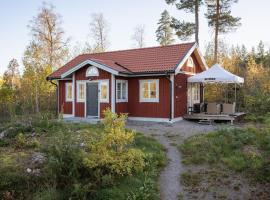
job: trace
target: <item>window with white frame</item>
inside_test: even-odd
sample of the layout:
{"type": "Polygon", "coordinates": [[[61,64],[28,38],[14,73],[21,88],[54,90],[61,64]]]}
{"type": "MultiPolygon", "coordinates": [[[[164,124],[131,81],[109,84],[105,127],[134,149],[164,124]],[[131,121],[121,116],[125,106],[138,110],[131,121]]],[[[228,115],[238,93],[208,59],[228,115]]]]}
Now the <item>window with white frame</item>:
{"type": "Polygon", "coordinates": [[[189,57],[187,61],[187,67],[191,67],[192,69],[194,66],[194,62],[192,57],[189,57]]]}
{"type": "Polygon", "coordinates": [[[195,84],[193,87],[193,91],[192,89],[193,93],[193,100],[198,101],[200,97],[200,85],[199,84],[195,84]]]}
{"type": "Polygon", "coordinates": [[[86,94],[85,86],[86,88],[85,82],[82,82],[78,81],[77,84],[77,91],[76,89],[77,93],[77,102],[85,102],[85,95],[86,97],[85,92],[86,94]]]}
{"type": "Polygon", "coordinates": [[[100,102],[107,103],[109,102],[109,81],[101,81],[100,84],[100,102]]]}
{"type": "Polygon", "coordinates": [[[157,79],[149,79],[145,80],[140,80],[140,102],[159,102],[159,80],[157,79]]]}
{"type": "Polygon", "coordinates": [[[86,73],[86,77],[99,76],[99,72],[97,68],[93,66],[91,66],[87,69],[86,73]]]}
{"type": "Polygon", "coordinates": [[[128,100],[128,81],[126,80],[116,80],[116,101],[119,102],[127,102],[128,100]]]}
{"type": "Polygon", "coordinates": [[[66,102],[70,102],[73,101],[73,86],[72,82],[67,82],[65,85],[65,98],[66,102]]]}

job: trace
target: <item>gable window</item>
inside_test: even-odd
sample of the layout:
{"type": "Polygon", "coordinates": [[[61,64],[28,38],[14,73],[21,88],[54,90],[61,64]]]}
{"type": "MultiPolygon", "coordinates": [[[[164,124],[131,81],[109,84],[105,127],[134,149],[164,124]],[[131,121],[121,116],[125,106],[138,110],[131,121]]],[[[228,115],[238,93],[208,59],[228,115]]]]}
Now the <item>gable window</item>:
{"type": "Polygon", "coordinates": [[[159,80],[157,79],[149,79],[145,80],[140,80],[140,102],[159,102],[159,80]]]}
{"type": "Polygon", "coordinates": [[[109,103],[109,81],[101,81],[100,84],[100,102],[107,103],[109,103]]]}
{"type": "Polygon", "coordinates": [[[85,102],[85,82],[77,82],[77,91],[76,89],[77,93],[77,102],[85,102]]]}
{"type": "Polygon", "coordinates": [[[65,85],[65,98],[66,102],[72,102],[73,100],[73,87],[72,82],[67,82],[65,85]]]}
{"type": "Polygon", "coordinates": [[[192,69],[194,66],[194,62],[192,57],[189,57],[187,61],[187,67],[191,67],[192,69]]]}
{"type": "Polygon", "coordinates": [[[128,100],[128,81],[126,80],[116,80],[116,101],[119,102],[127,102],[128,100]]]}
{"type": "Polygon", "coordinates": [[[93,66],[91,66],[87,69],[86,73],[86,77],[88,77],[99,76],[99,72],[97,68],[93,66]]]}

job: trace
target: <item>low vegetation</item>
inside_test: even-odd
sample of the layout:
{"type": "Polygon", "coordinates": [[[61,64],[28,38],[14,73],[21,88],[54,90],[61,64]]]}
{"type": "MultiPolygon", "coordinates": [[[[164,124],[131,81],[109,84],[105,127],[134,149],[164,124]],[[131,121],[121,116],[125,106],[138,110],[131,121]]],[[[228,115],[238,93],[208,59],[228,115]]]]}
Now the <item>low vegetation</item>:
{"type": "Polygon", "coordinates": [[[104,123],[96,125],[65,123],[61,121],[51,120],[50,116],[46,115],[30,119],[25,119],[17,123],[1,124],[0,129],[0,199],[8,200],[11,199],[33,199],[37,200],[54,199],[118,199],[143,200],[159,198],[157,180],[160,168],[165,164],[165,155],[163,147],[152,139],[125,129],[125,115],[118,116],[106,110],[104,123]]]}
{"type": "Polygon", "coordinates": [[[184,155],[183,162],[186,164],[209,164],[215,167],[222,167],[224,166],[237,172],[241,172],[244,176],[260,182],[270,182],[270,128],[266,127],[260,128],[248,127],[250,128],[234,129],[224,129],[205,135],[200,135],[194,136],[188,139],[182,144],[180,148],[184,155]]]}

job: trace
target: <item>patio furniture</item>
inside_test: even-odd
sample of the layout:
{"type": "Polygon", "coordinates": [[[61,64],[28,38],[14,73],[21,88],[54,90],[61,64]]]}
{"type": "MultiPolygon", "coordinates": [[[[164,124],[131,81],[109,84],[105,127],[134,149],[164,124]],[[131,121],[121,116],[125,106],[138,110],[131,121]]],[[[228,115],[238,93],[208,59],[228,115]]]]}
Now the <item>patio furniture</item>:
{"type": "Polygon", "coordinates": [[[207,106],[207,112],[205,113],[215,115],[220,114],[220,105],[216,103],[208,103],[207,106]]]}
{"type": "Polygon", "coordinates": [[[222,114],[226,114],[230,115],[235,113],[235,101],[233,104],[225,103],[222,104],[223,108],[222,110],[222,114]]]}

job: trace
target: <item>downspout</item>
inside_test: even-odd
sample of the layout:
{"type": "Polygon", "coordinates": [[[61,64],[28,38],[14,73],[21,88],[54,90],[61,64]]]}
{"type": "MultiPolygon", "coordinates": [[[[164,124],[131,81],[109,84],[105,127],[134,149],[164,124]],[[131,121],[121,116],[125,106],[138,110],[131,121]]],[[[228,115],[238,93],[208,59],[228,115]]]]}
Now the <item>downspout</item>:
{"type": "Polygon", "coordinates": [[[165,76],[168,81],[169,81],[170,86],[169,90],[170,88],[170,96],[169,94],[170,100],[169,98],[170,104],[169,119],[170,123],[171,122],[172,118],[172,97],[173,99],[172,94],[172,82],[170,78],[170,76],[167,72],[166,75],[167,76],[165,76]]]}

